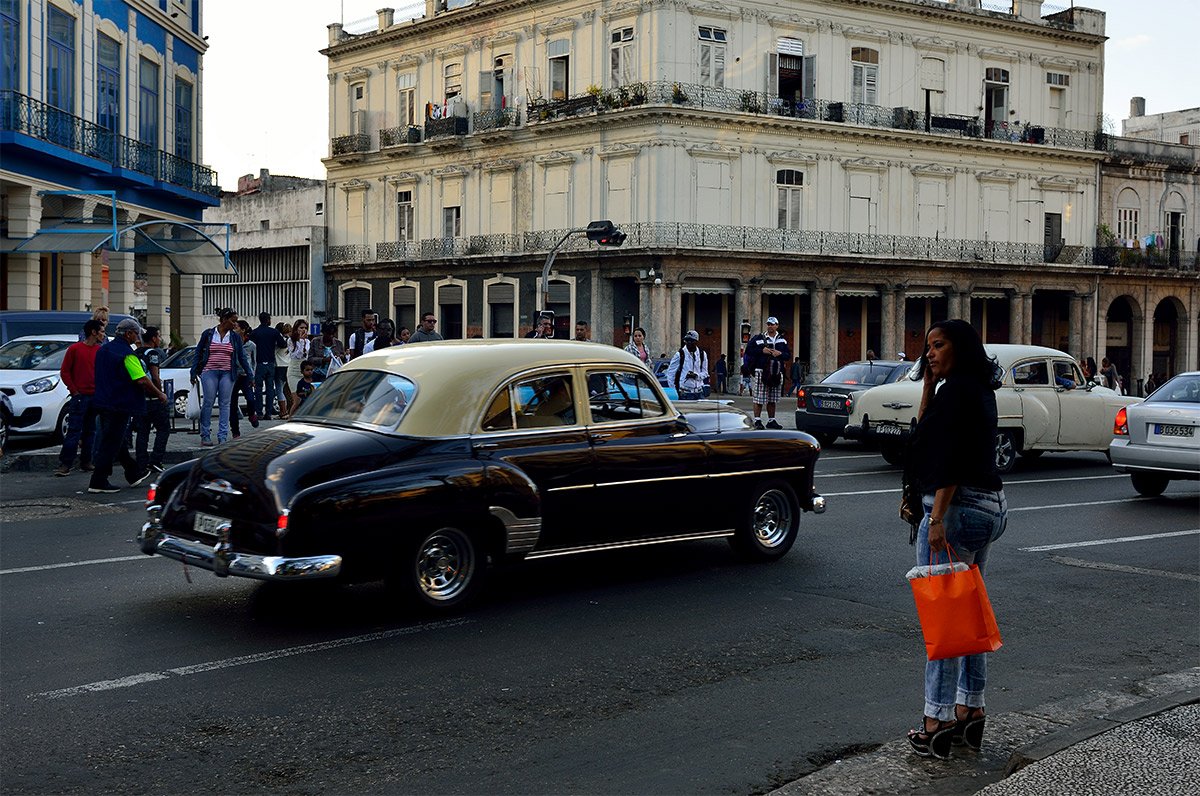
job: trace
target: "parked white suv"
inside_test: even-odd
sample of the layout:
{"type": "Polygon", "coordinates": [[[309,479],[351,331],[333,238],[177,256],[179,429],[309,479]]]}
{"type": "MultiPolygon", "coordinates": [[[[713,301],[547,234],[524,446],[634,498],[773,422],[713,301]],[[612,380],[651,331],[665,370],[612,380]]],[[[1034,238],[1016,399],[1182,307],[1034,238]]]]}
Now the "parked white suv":
{"type": "MultiPolygon", "coordinates": [[[[997,469],[1001,474],[1012,471],[1018,454],[1032,458],[1046,451],[1090,450],[1107,453],[1112,438],[1114,418],[1122,407],[1138,401],[1097,384],[1086,383],[1077,362],[1067,353],[1046,347],[1008,344],[989,344],[984,347],[1005,372],[1002,385],[997,391],[998,427],[995,456],[997,469]]],[[[902,462],[904,442],[915,426],[923,385],[910,379],[874,387],[861,394],[848,417],[845,437],[877,442],[885,459],[892,465],[902,462]]]]}

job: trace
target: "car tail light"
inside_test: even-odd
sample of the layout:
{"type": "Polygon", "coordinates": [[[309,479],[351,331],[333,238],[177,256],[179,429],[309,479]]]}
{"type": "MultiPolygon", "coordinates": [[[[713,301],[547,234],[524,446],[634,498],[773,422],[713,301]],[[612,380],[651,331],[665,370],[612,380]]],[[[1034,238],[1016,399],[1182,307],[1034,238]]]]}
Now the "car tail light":
{"type": "Polygon", "coordinates": [[[289,512],[285,509],[279,516],[277,520],[276,533],[277,538],[280,538],[287,533],[288,526],[289,512]]]}
{"type": "Polygon", "coordinates": [[[1116,415],[1114,423],[1113,432],[1114,436],[1127,436],[1129,432],[1128,430],[1127,411],[1123,406],[1116,415]]]}
{"type": "Polygon", "coordinates": [[[797,408],[803,409],[806,408],[806,394],[804,389],[800,388],[797,392],[797,408]]]}
{"type": "Polygon", "coordinates": [[[156,500],[157,488],[157,483],[152,483],[147,490],[146,501],[147,506],[154,504],[156,500]]]}
{"type": "Polygon", "coordinates": [[[845,407],[847,414],[851,413],[853,405],[853,401],[852,397],[848,395],[845,399],[845,407]]]}

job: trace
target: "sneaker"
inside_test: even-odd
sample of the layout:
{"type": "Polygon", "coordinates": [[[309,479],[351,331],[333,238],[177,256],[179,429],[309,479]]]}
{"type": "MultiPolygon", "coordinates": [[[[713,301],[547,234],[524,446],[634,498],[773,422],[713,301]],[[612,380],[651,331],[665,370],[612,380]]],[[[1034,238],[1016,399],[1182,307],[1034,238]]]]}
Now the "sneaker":
{"type": "Polygon", "coordinates": [[[82,462],[79,469],[84,472],[90,472],[94,470],[94,465],[90,462],[82,462]]]}
{"type": "Polygon", "coordinates": [[[120,492],[120,488],[110,483],[106,482],[100,485],[90,485],[87,491],[93,494],[108,494],[120,492]]]}
{"type": "Polygon", "coordinates": [[[754,419],[754,428],[757,430],[764,430],[765,427],[760,419],[754,419]]]}
{"type": "Polygon", "coordinates": [[[150,464],[150,470],[156,473],[160,473],[164,472],[164,466],[161,464],[157,464],[154,463],[150,464]]]}
{"type": "Polygon", "coordinates": [[[127,480],[130,486],[137,486],[143,483],[152,475],[152,471],[148,468],[132,475],[127,475],[127,480]]]}
{"type": "Polygon", "coordinates": [[[260,419],[258,415],[254,413],[250,413],[249,419],[251,426],[255,428],[258,428],[260,424],[260,419]]]}
{"type": "Polygon", "coordinates": [[[55,470],[54,475],[58,477],[64,477],[70,474],[72,470],[71,466],[65,465],[61,465],[55,470]]]}
{"type": "Polygon", "coordinates": [[[201,448],[210,448],[215,447],[214,443],[210,440],[203,440],[199,443],[201,448]]]}
{"type": "Polygon", "coordinates": [[[769,419],[766,425],[766,428],[771,429],[782,429],[782,427],[774,418],[769,419]]]}

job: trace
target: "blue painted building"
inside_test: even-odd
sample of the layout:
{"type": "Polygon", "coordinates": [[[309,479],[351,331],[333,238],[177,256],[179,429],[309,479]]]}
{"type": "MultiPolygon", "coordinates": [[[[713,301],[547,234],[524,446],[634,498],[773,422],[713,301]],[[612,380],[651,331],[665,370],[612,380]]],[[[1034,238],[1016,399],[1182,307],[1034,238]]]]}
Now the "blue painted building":
{"type": "Polygon", "coordinates": [[[202,224],[203,210],[220,205],[216,173],[202,165],[202,60],[208,45],[202,31],[202,0],[0,0],[0,253],[0,309],[81,309],[107,305],[114,312],[136,312],[149,322],[193,339],[200,328],[200,274],[226,272],[224,225],[202,224]]]}

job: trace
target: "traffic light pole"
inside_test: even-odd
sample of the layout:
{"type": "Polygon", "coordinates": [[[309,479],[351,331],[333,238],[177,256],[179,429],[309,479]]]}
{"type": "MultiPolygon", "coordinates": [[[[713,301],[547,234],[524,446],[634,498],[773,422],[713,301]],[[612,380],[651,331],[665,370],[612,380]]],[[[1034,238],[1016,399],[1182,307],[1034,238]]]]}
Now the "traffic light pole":
{"type": "Polygon", "coordinates": [[[550,299],[550,294],[548,281],[551,268],[558,251],[562,246],[572,235],[584,233],[588,232],[588,228],[582,228],[569,230],[550,251],[544,264],[542,275],[543,300],[541,309],[545,310],[549,309],[550,299]]]}

